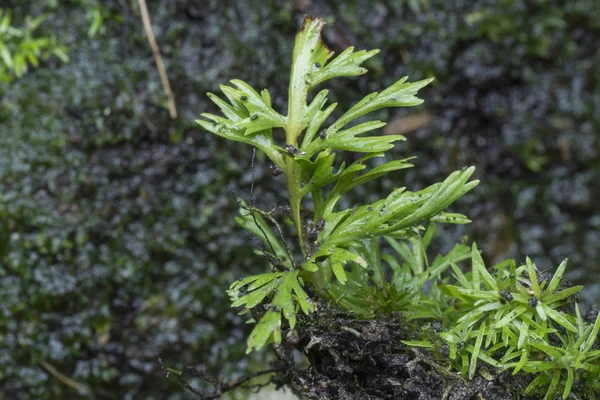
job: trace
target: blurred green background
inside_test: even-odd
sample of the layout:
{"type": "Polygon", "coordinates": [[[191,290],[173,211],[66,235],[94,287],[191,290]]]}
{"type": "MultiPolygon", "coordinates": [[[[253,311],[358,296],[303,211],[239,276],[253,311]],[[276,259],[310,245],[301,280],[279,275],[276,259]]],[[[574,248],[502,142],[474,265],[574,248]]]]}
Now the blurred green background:
{"type": "MultiPolygon", "coordinates": [[[[415,190],[467,165],[475,165],[481,184],[452,208],[473,218],[471,225],[443,229],[440,249],[465,236],[477,241],[488,261],[531,256],[542,269],[553,267],[565,257],[571,258],[569,280],[587,285],[583,295],[590,304],[600,300],[600,1],[489,0],[448,2],[439,0],[357,1],[257,1],[148,1],[151,18],[175,94],[179,117],[172,121],[135,0],[2,0],[2,9],[11,13],[10,29],[0,29],[0,41],[11,54],[12,72],[0,47],[0,399],[190,399],[173,380],[164,380],[155,357],[159,353],[170,366],[205,363],[208,370],[230,376],[256,366],[263,354],[244,359],[246,326],[230,307],[224,289],[236,278],[265,268],[252,254],[253,240],[233,222],[237,207],[229,189],[249,197],[251,148],[222,140],[198,129],[193,122],[202,111],[217,112],[204,93],[233,78],[243,79],[257,89],[268,87],[279,110],[285,111],[288,74],[294,35],[305,13],[326,18],[325,41],[338,53],[351,44],[360,49],[381,48],[381,53],[368,63],[368,75],[332,82],[331,95],[341,111],[371,91],[378,91],[406,74],[415,80],[435,75],[436,81],[422,92],[424,107],[381,112],[388,132],[404,132],[408,139],[392,152],[395,157],[418,156],[415,169],[401,172],[355,193],[354,202],[371,201],[401,184],[415,190]],[[82,388],[78,392],[47,372],[48,363],[82,388]],[[21,77],[15,75],[14,58],[19,53],[30,67],[21,77]],[[32,41],[41,47],[37,68],[27,55],[32,41]],[[47,15],[33,30],[34,18],[47,15]]],[[[283,200],[281,182],[272,178],[264,157],[256,157],[256,204],[269,209],[283,200]]]]}

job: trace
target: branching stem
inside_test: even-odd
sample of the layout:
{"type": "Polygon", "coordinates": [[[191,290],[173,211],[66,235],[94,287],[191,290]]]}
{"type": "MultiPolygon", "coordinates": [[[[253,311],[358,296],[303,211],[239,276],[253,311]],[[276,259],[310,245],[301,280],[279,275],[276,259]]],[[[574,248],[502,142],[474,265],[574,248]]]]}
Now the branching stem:
{"type": "MultiPolygon", "coordinates": [[[[311,54],[318,40],[322,23],[315,24],[306,24],[301,28],[307,36],[307,42],[297,40],[294,49],[293,62],[291,72],[289,90],[287,123],[285,128],[286,134],[286,144],[298,149],[298,139],[304,128],[307,110],[307,97],[310,86],[309,77],[311,54]]],[[[288,186],[288,192],[292,219],[295,225],[300,245],[303,255],[307,253],[306,243],[304,243],[302,222],[300,212],[302,196],[301,190],[302,174],[300,167],[291,155],[286,161],[286,174],[288,186]]]]}

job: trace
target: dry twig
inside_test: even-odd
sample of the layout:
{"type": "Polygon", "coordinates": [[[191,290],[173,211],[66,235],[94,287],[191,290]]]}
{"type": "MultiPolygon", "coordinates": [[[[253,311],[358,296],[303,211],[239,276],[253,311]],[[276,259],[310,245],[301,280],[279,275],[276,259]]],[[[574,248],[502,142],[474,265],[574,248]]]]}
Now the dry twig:
{"type": "Polygon", "coordinates": [[[156,65],[160,76],[164,92],[168,100],[169,112],[172,119],[177,118],[177,113],[174,94],[173,94],[160,51],[160,50],[153,33],[148,10],[145,0],[138,0],[138,4],[140,8],[143,23],[146,35],[150,44],[155,60],[156,65]]]}
{"type": "Polygon", "coordinates": [[[70,379],[63,374],[59,371],[53,366],[47,362],[42,360],[43,361],[39,361],[40,366],[63,383],[68,386],[80,392],[83,390],[83,386],[80,384],[70,379]]]}

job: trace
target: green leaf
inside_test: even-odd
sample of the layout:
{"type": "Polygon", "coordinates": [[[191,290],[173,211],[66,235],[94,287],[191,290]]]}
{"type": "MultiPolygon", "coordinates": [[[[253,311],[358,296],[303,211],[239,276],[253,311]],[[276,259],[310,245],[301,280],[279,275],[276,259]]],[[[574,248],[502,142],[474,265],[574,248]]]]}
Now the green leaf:
{"type": "Polygon", "coordinates": [[[526,305],[519,305],[514,309],[502,318],[502,319],[495,323],[495,328],[500,328],[506,325],[530,308],[526,305]]]}
{"type": "Polygon", "coordinates": [[[338,247],[332,247],[327,249],[323,249],[316,253],[313,257],[326,256],[333,260],[337,260],[343,264],[345,264],[349,261],[354,262],[365,268],[369,267],[363,257],[348,250],[338,247]]]}
{"type": "Polygon", "coordinates": [[[499,302],[494,302],[492,303],[488,303],[483,306],[478,307],[478,311],[483,312],[491,311],[499,309],[505,306],[505,305],[499,302]]]}
{"type": "Polygon", "coordinates": [[[279,312],[268,310],[262,317],[258,323],[254,328],[248,338],[246,354],[250,353],[253,349],[258,350],[262,348],[273,335],[273,340],[278,344],[277,338],[281,339],[280,335],[281,325],[281,316],[279,312]],[[276,331],[280,333],[274,335],[276,331]]]}
{"type": "Polygon", "coordinates": [[[567,265],[568,259],[565,259],[559,266],[553,276],[545,291],[546,293],[551,294],[556,290],[564,274],[567,265]]]}
{"type": "Polygon", "coordinates": [[[354,244],[353,249],[364,259],[366,264],[369,268],[369,274],[371,279],[375,285],[382,287],[387,284],[385,273],[382,267],[380,247],[378,239],[363,239],[354,244]]]}
{"type": "Polygon", "coordinates": [[[271,108],[264,98],[249,85],[241,80],[234,79],[230,81],[236,88],[224,85],[221,85],[221,89],[230,99],[234,99],[242,104],[247,110],[249,115],[246,118],[234,121],[237,129],[243,129],[246,136],[269,129],[279,127],[285,126],[286,122],[286,118],[281,115],[271,108]]]}
{"type": "Polygon", "coordinates": [[[268,90],[267,89],[263,89],[262,91],[261,89],[261,96],[267,106],[272,107],[272,103],[271,96],[268,90]]]}
{"type": "Polygon", "coordinates": [[[585,352],[590,350],[595,342],[597,338],[599,330],[600,330],[600,315],[599,313],[596,319],[592,330],[590,334],[586,340],[583,346],[583,350],[581,350],[585,352]]]}
{"type": "Polygon", "coordinates": [[[13,67],[13,60],[11,55],[8,49],[4,43],[0,42],[0,56],[4,62],[6,66],[10,69],[13,67]]]}
{"type": "Polygon", "coordinates": [[[574,295],[583,289],[583,286],[573,286],[569,288],[559,292],[554,293],[550,295],[546,295],[542,297],[542,301],[547,304],[550,305],[558,301],[574,295]]]}
{"type": "Polygon", "coordinates": [[[429,195],[427,199],[416,211],[405,217],[389,228],[394,230],[412,225],[426,219],[431,218],[444,210],[457,199],[477,185],[479,181],[475,180],[467,183],[467,181],[474,172],[474,168],[472,167],[459,171],[455,171],[442,183],[435,187],[435,191],[429,195]]]}
{"type": "Polygon", "coordinates": [[[301,267],[304,270],[310,272],[316,272],[320,269],[319,268],[316,262],[308,260],[309,261],[304,262],[301,267]]]}
{"type": "Polygon", "coordinates": [[[454,224],[467,224],[473,222],[463,214],[455,213],[451,213],[441,212],[441,213],[431,218],[431,222],[438,222],[454,224]]]}
{"type": "Polygon", "coordinates": [[[218,106],[226,117],[232,122],[237,122],[249,116],[248,110],[242,106],[240,102],[230,97],[231,104],[228,103],[212,93],[206,93],[210,100],[218,106]]]}
{"type": "Polygon", "coordinates": [[[529,343],[532,346],[542,351],[546,355],[553,358],[558,359],[564,356],[564,351],[561,351],[561,349],[550,345],[542,341],[534,340],[530,340],[529,343]]]}
{"type": "Polygon", "coordinates": [[[332,269],[335,276],[338,281],[343,285],[345,284],[347,279],[345,271],[343,266],[341,262],[335,260],[332,264],[332,269]]]}
{"type": "Polygon", "coordinates": [[[352,127],[334,134],[329,134],[329,130],[325,131],[326,139],[318,139],[313,141],[305,150],[309,156],[322,149],[329,148],[366,153],[374,153],[386,151],[394,147],[395,141],[403,141],[407,139],[401,135],[389,135],[379,136],[357,137],[372,130],[379,129],[387,123],[379,121],[370,121],[352,127]]]}
{"type": "Polygon", "coordinates": [[[423,271],[423,266],[419,265],[410,247],[406,243],[402,241],[398,241],[388,236],[385,236],[384,239],[401,258],[409,266],[413,273],[417,274],[423,271]]]}
{"type": "Polygon", "coordinates": [[[541,304],[547,316],[549,317],[569,331],[576,333],[578,332],[577,328],[564,316],[563,316],[561,312],[555,310],[543,303],[537,303],[541,304]]]}
{"type": "MultiPolygon", "coordinates": [[[[273,281],[283,275],[280,273],[266,273],[268,274],[263,274],[252,276],[258,279],[253,280],[247,287],[247,291],[251,292],[266,285],[268,283],[273,281]]],[[[246,285],[243,280],[242,283],[238,288],[246,285]]]]}
{"type": "Polygon", "coordinates": [[[554,372],[552,380],[545,395],[543,400],[552,400],[553,398],[554,392],[555,392],[559,382],[561,374],[561,372],[559,369],[555,369],[554,372]]]}
{"type": "MultiPolygon", "coordinates": [[[[367,168],[366,163],[367,160],[378,157],[383,157],[384,153],[369,153],[359,159],[346,168],[344,162],[335,176],[338,176],[336,184],[329,194],[326,206],[326,212],[330,213],[333,208],[342,195],[359,185],[393,170],[397,170],[409,167],[413,165],[406,163],[408,159],[393,161],[376,167],[364,174],[359,173],[367,168]]],[[[402,191],[404,188],[398,188],[395,192],[402,191]]]]}
{"type": "Polygon", "coordinates": [[[516,336],[509,327],[503,325],[502,330],[502,337],[505,344],[508,348],[508,344],[509,340],[512,343],[517,342],[517,340],[518,340],[516,336]]]}
{"type": "MultiPolygon", "coordinates": [[[[525,365],[527,362],[529,353],[527,348],[525,348],[521,351],[521,355],[520,359],[512,373],[512,375],[516,375],[525,365]]],[[[524,392],[527,393],[527,390],[524,392]]]]}
{"type": "Polygon", "coordinates": [[[526,263],[527,267],[527,271],[529,275],[531,285],[531,289],[533,290],[535,297],[539,299],[541,296],[540,288],[539,283],[537,278],[536,267],[533,263],[531,259],[527,256],[526,263]]]}
{"type": "Polygon", "coordinates": [[[11,14],[9,9],[6,13],[3,13],[2,9],[0,9],[0,34],[3,34],[8,31],[9,26],[10,28],[11,22],[11,14]]]}
{"type": "Polygon", "coordinates": [[[351,213],[351,210],[346,210],[335,213],[330,212],[330,210],[326,210],[324,215],[324,219],[326,222],[325,226],[321,232],[319,236],[323,240],[329,237],[339,226],[351,213]]]}
{"type": "MultiPolygon", "coordinates": [[[[430,223],[427,228],[426,232],[423,235],[423,244],[425,251],[428,248],[435,234],[437,229],[437,225],[434,223],[430,223]]],[[[456,244],[450,252],[454,251],[457,245],[456,244]]],[[[434,263],[435,265],[435,260],[434,263]]]]}
{"type": "MultiPolygon", "coordinates": [[[[296,324],[296,315],[298,306],[306,314],[314,310],[314,306],[301,286],[298,280],[299,270],[276,274],[276,278],[270,283],[262,287],[234,302],[232,306],[242,305],[245,304],[247,308],[251,308],[263,301],[266,295],[262,295],[269,289],[267,294],[274,293],[268,309],[253,329],[248,339],[247,346],[247,353],[251,352],[253,349],[258,350],[271,340],[276,343],[281,343],[281,329],[282,323],[281,318],[282,314],[288,321],[291,329],[296,324]]],[[[237,284],[238,291],[241,285],[237,284]]],[[[259,277],[252,282],[258,281],[259,277]]]]}
{"type": "Polygon", "coordinates": [[[465,352],[461,354],[461,375],[466,377],[469,369],[469,361],[468,354],[465,352]]]}
{"type": "MultiPolygon", "coordinates": [[[[479,359],[494,367],[499,368],[503,367],[500,363],[491,357],[483,351],[479,351],[478,356],[479,359]]],[[[467,345],[467,349],[471,348],[467,345]]]]}
{"type": "Polygon", "coordinates": [[[244,130],[240,128],[230,120],[206,113],[200,115],[208,120],[196,120],[196,122],[206,130],[212,133],[228,139],[253,145],[264,152],[271,160],[274,163],[283,169],[284,165],[283,157],[274,144],[271,132],[267,131],[258,132],[250,136],[244,135],[244,130]]]}
{"type": "Polygon", "coordinates": [[[244,306],[249,309],[254,307],[259,304],[270,294],[278,287],[279,283],[279,279],[275,278],[270,280],[269,284],[266,284],[244,296],[237,299],[236,301],[232,295],[232,307],[244,306]]]}
{"type": "Polygon", "coordinates": [[[53,51],[53,54],[57,56],[63,63],[68,63],[70,59],[69,60],[69,56],[67,54],[67,48],[62,46],[58,46],[60,47],[56,47],[53,51]]]}
{"type": "Polygon", "coordinates": [[[499,300],[499,296],[497,293],[483,290],[469,289],[450,285],[446,285],[450,288],[456,293],[466,296],[479,300],[479,299],[483,299],[495,302],[499,300]]]}
{"type": "Polygon", "coordinates": [[[453,271],[453,275],[454,277],[463,288],[469,289],[473,287],[471,283],[462,272],[458,266],[455,261],[454,261],[450,263],[453,271]]]}
{"type": "Polygon", "coordinates": [[[408,168],[413,167],[413,164],[406,162],[414,157],[404,159],[391,161],[380,165],[373,168],[367,172],[359,175],[351,181],[349,185],[346,187],[346,191],[350,190],[367,182],[371,180],[376,179],[390,172],[408,168]]]}
{"type": "Polygon", "coordinates": [[[517,347],[518,351],[519,349],[520,351],[527,342],[529,335],[528,336],[528,331],[529,325],[525,323],[516,323],[515,321],[515,324],[518,328],[520,332],[517,347]]]}
{"type": "Polygon", "coordinates": [[[363,115],[382,108],[415,106],[423,103],[423,101],[415,96],[419,90],[431,82],[433,78],[427,79],[412,83],[405,83],[409,77],[404,77],[380,93],[372,93],[361,100],[337,120],[328,130],[328,135],[333,135],[350,122],[363,115]]]}
{"type": "Polygon", "coordinates": [[[580,339],[585,329],[583,318],[582,318],[579,305],[578,303],[575,304],[576,318],[578,332],[580,339]]]}
{"type": "Polygon", "coordinates": [[[328,244],[346,243],[357,239],[398,233],[422,221],[430,218],[447,207],[459,197],[474,187],[479,181],[466,182],[473,172],[473,167],[452,174],[443,183],[433,185],[417,193],[405,192],[403,188],[398,189],[393,192],[385,199],[372,204],[359,207],[353,210],[352,214],[342,222],[328,240],[328,244]]]}
{"type": "Polygon", "coordinates": [[[315,63],[315,69],[309,76],[310,87],[313,87],[325,81],[336,77],[353,76],[361,75],[367,72],[367,69],[360,66],[361,63],[377,54],[379,50],[364,51],[366,50],[354,52],[354,48],[352,45],[345,50],[333,60],[324,66],[320,63],[315,63]]]}
{"type": "MultiPolygon", "coordinates": [[[[469,258],[471,254],[471,251],[469,247],[459,243],[454,246],[445,256],[438,255],[429,268],[428,273],[430,277],[434,277],[439,275],[443,273],[453,263],[460,262],[469,258]]],[[[427,232],[423,239],[424,245],[426,242],[427,236],[427,232]]],[[[466,279],[460,283],[465,287],[464,282],[466,282],[466,279]]],[[[435,224],[431,224],[430,226],[435,226],[435,224]]],[[[466,288],[471,288],[470,284],[468,287],[466,288]]]]}
{"type": "Polygon", "coordinates": [[[479,275],[482,277],[484,283],[488,290],[499,291],[499,289],[496,280],[487,270],[485,266],[484,262],[478,249],[476,243],[473,243],[472,247],[471,258],[472,256],[473,271],[477,270],[479,275]]]}
{"type": "Polygon", "coordinates": [[[307,159],[298,159],[298,161],[303,167],[304,171],[308,174],[312,174],[308,180],[309,183],[304,187],[302,193],[304,195],[317,188],[325,186],[333,182],[339,178],[341,171],[335,174],[333,172],[333,163],[335,159],[335,153],[332,154],[328,148],[326,151],[320,152],[314,162],[307,159]]]}
{"type": "MultiPolygon", "coordinates": [[[[324,110],[317,111],[313,118],[309,122],[305,133],[303,139],[302,143],[301,150],[307,152],[307,148],[310,144],[321,126],[337,106],[337,103],[333,103],[324,110]]],[[[321,140],[320,138],[316,140],[321,140]]]]}
{"type": "MultiPolygon", "coordinates": [[[[265,280],[269,281],[281,276],[282,273],[269,273],[267,274],[262,274],[250,276],[243,279],[232,282],[228,291],[229,293],[233,293],[233,291],[239,291],[240,288],[249,284],[251,284],[257,281],[263,281],[265,280]]],[[[265,283],[263,283],[258,286],[261,286],[265,283]]]]}
{"type": "Polygon", "coordinates": [[[544,304],[540,301],[538,301],[535,307],[537,313],[543,322],[547,320],[547,316],[545,311],[544,304]]]}
{"type": "Polygon", "coordinates": [[[563,391],[563,397],[562,395],[563,400],[567,399],[571,391],[574,381],[574,372],[572,368],[567,368],[567,381],[565,385],[565,387],[563,391]]]}
{"type": "Polygon", "coordinates": [[[477,363],[477,359],[478,359],[485,331],[485,322],[483,322],[478,332],[474,348],[472,352],[471,357],[469,368],[469,379],[473,379],[475,374],[477,363]]]}
{"type": "Polygon", "coordinates": [[[319,92],[308,107],[307,111],[304,118],[303,126],[308,126],[311,121],[321,112],[323,107],[327,100],[327,95],[329,91],[325,89],[319,92]]]}
{"type": "Polygon", "coordinates": [[[498,346],[502,347],[508,347],[508,350],[507,350],[505,355],[500,359],[500,364],[505,364],[510,361],[521,356],[521,353],[519,352],[514,351],[516,347],[512,346],[507,346],[506,344],[502,343],[498,343],[497,347],[498,346]]]}
{"type": "Polygon", "coordinates": [[[41,15],[32,20],[28,21],[28,27],[30,31],[33,31],[37,29],[48,17],[47,15],[41,15]]]}

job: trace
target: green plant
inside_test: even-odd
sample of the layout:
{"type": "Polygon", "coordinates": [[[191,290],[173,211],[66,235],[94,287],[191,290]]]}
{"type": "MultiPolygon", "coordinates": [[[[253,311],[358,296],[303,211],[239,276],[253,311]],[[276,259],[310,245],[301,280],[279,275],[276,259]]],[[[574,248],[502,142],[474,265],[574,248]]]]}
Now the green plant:
{"type": "MultiPolygon", "coordinates": [[[[450,361],[466,377],[473,379],[480,361],[494,368],[496,374],[509,369],[514,375],[521,371],[536,375],[525,390],[525,394],[544,394],[544,399],[552,399],[559,388],[563,399],[569,396],[575,380],[580,381],[580,392],[593,399],[600,388],[598,377],[600,352],[596,340],[600,327],[600,315],[586,321],[582,319],[576,296],[583,286],[570,286],[563,278],[568,260],[562,262],[553,275],[539,272],[529,257],[525,264],[517,267],[513,259],[505,260],[488,270],[475,243],[470,249],[459,243],[445,256],[438,256],[430,265],[423,255],[435,228],[431,224],[423,240],[414,241],[411,247],[401,243],[392,243],[397,256],[384,256],[395,272],[401,271],[401,286],[410,288],[410,300],[401,306],[407,318],[412,320],[441,321],[445,330],[437,336],[424,330],[422,340],[404,341],[408,345],[429,348],[441,347],[440,336],[448,347],[450,361]],[[464,273],[457,263],[471,259],[471,271],[464,273]],[[427,292],[423,292],[424,282],[436,281],[427,292]]],[[[478,370],[488,378],[492,373],[483,369],[478,370]]]]}
{"type": "Polygon", "coordinates": [[[4,10],[0,8],[0,82],[10,83],[15,77],[20,78],[29,70],[30,66],[38,67],[41,60],[46,60],[53,55],[57,56],[62,61],[66,63],[69,59],[66,53],[66,48],[58,44],[55,36],[35,36],[34,33],[45,20],[48,16],[42,15],[35,18],[26,15],[23,27],[16,27],[11,24],[11,14],[10,10],[4,10]]]}
{"type": "Polygon", "coordinates": [[[378,120],[365,121],[360,118],[381,108],[415,106],[424,102],[414,95],[433,79],[408,84],[406,76],[382,92],[369,94],[325,128],[321,127],[336,108],[335,103],[325,107],[328,90],[322,90],[308,103],[309,92],[322,83],[336,77],[360,75],[368,71],[360,65],[376,54],[377,50],[355,52],[352,46],[330,61],[333,54],[321,40],[322,18],[307,18],[296,36],[289,89],[288,114],[284,116],[272,108],[270,93],[265,89],[259,93],[243,81],[231,80],[232,86],[220,85],[229,103],[212,94],[208,95],[225,114],[225,118],[210,114],[202,114],[203,119],[197,121],[204,129],[225,138],[250,144],[263,151],[287,180],[290,214],[303,258],[299,262],[272,231],[271,225],[279,227],[268,212],[242,205],[240,223],[264,241],[274,272],[248,277],[232,284],[229,293],[235,306],[244,306],[247,311],[254,310],[255,327],[248,341],[248,350],[259,349],[270,341],[281,342],[282,314],[292,329],[295,325],[297,311],[309,313],[314,306],[303,288],[308,284],[312,285],[320,297],[335,300],[352,311],[363,314],[369,314],[352,290],[353,284],[371,275],[376,282],[384,280],[381,268],[375,268],[377,240],[385,235],[403,239],[418,236],[419,223],[433,218],[458,223],[469,222],[464,216],[444,213],[445,208],[476,185],[478,181],[468,181],[473,172],[473,167],[452,173],[444,182],[435,184],[417,192],[412,192],[403,187],[395,190],[385,198],[373,203],[340,210],[335,207],[343,195],[357,186],[388,173],[411,167],[408,159],[395,160],[367,169],[367,161],[381,156],[405,137],[399,135],[367,136],[363,135],[386,124],[378,120]],[[335,153],[342,150],[367,154],[349,165],[342,163],[334,173],[335,153]],[[303,202],[308,196],[312,201],[312,218],[305,220],[301,217],[307,208],[303,202]],[[343,266],[359,265],[365,270],[347,273],[343,266]],[[260,317],[257,306],[268,303],[268,310],[260,317]],[[282,129],[281,135],[273,129],[282,129]]]}
{"type": "Polygon", "coordinates": [[[380,121],[365,121],[364,116],[381,108],[415,106],[423,102],[415,96],[431,79],[408,83],[405,77],[381,92],[369,94],[337,118],[330,118],[336,107],[335,103],[325,107],[328,90],[321,90],[308,102],[309,92],[323,82],[336,77],[361,75],[367,71],[361,64],[376,54],[377,50],[355,52],[351,47],[329,62],[333,54],[323,43],[320,36],[324,20],[307,17],[296,38],[289,89],[288,114],[284,116],[272,108],[270,93],[265,89],[259,93],[243,81],[231,80],[233,86],[220,85],[228,103],[210,92],[209,96],[226,117],[205,113],[197,122],[208,131],[225,138],[249,144],[263,151],[272,162],[275,175],[282,172],[286,179],[289,202],[289,215],[297,238],[299,259],[283,238],[283,230],[271,213],[241,202],[238,223],[264,241],[264,248],[260,252],[270,265],[272,272],[247,277],[233,283],[228,291],[234,307],[242,306],[255,326],[248,340],[248,351],[260,349],[268,343],[281,343],[283,329],[294,329],[299,315],[311,313],[316,297],[336,304],[363,318],[374,318],[399,311],[409,320],[430,323],[440,320],[443,330],[439,335],[424,329],[417,340],[404,341],[406,345],[437,349],[448,347],[447,363],[454,366],[470,379],[478,372],[486,377],[507,370],[536,374],[524,394],[545,393],[544,398],[550,400],[559,389],[566,400],[577,378],[580,383],[579,392],[592,396],[599,390],[597,337],[600,319],[585,323],[574,300],[580,286],[569,287],[562,278],[566,267],[566,260],[551,278],[538,272],[531,259],[518,268],[513,260],[506,260],[488,271],[476,245],[457,244],[445,255],[439,255],[430,263],[427,250],[435,234],[437,223],[470,223],[466,216],[445,211],[454,201],[477,185],[478,181],[469,181],[473,167],[456,171],[443,181],[416,192],[401,187],[374,203],[339,210],[339,200],[353,188],[389,173],[411,167],[410,158],[388,161],[367,169],[367,164],[405,138],[399,135],[363,136],[385,125],[380,121]],[[341,151],[367,153],[348,165],[343,162],[334,169],[335,157],[341,151]],[[471,259],[471,272],[465,272],[459,265],[471,259]],[[382,238],[395,255],[382,250],[382,238]]]}
{"type": "Polygon", "coordinates": [[[600,351],[593,349],[600,326],[600,317],[589,323],[582,319],[578,306],[574,301],[582,286],[566,286],[562,279],[567,263],[566,259],[551,277],[538,271],[529,257],[524,265],[517,267],[511,259],[495,266],[492,274],[487,270],[477,248],[474,244],[471,255],[473,271],[465,275],[455,266],[453,280],[455,284],[443,284],[441,289],[451,297],[449,304],[459,308],[448,321],[448,330],[441,335],[449,345],[451,359],[460,358],[459,364],[463,373],[473,379],[478,359],[500,370],[513,369],[513,375],[521,371],[538,374],[524,392],[528,394],[540,386],[548,385],[544,399],[552,399],[557,388],[561,386],[563,400],[570,394],[575,377],[587,386],[591,396],[599,387],[598,375],[600,351]]]}

